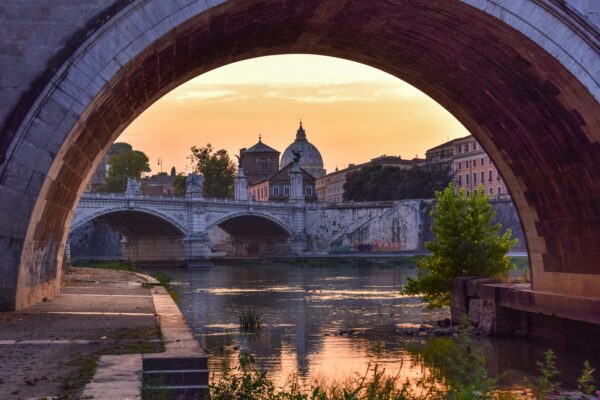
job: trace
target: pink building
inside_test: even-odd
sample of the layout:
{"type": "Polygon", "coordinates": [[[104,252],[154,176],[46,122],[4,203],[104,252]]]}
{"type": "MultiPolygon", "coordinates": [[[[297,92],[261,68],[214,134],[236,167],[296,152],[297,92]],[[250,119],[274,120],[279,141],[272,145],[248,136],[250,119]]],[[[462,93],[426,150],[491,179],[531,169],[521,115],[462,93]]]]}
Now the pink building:
{"type": "Polygon", "coordinates": [[[505,184],[492,160],[472,136],[469,136],[453,141],[453,155],[452,160],[454,177],[458,187],[463,188],[467,196],[472,192],[481,186],[487,194],[497,198],[508,196],[505,184]]]}

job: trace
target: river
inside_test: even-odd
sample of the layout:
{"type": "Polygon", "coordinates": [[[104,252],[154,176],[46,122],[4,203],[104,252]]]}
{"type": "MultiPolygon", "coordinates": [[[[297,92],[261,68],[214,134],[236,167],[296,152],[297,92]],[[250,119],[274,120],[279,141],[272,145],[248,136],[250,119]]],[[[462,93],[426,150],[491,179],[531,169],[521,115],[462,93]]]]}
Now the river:
{"type": "MultiPolygon", "coordinates": [[[[180,269],[160,269],[170,276],[180,294],[179,305],[199,342],[210,352],[209,367],[213,375],[219,375],[225,367],[235,368],[240,348],[255,355],[259,367],[267,371],[270,377],[280,384],[294,376],[305,384],[319,380],[345,381],[356,373],[363,374],[374,364],[384,367],[388,373],[409,379],[418,378],[429,367],[417,361],[416,353],[431,338],[400,334],[398,328],[413,324],[435,324],[439,320],[449,317],[449,309],[429,310],[421,299],[401,295],[400,290],[408,278],[416,276],[417,268],[404,260],[378,265],[366,261],[352,262],[348,261],[328,262],[323,266],[310,262],[275,264],[258,263],[230,264],[190,270],[180,269]],[[263,327],[255,334],[241,334],[239,328],[239,312],[245,309],[257,310],[263,317],[263,327]]],[[[500,385],[522,387],[525,378],[533,379],[536,369],[536,362],[542,359],[547,346],[519,339],[477,338],[476,342],[485,355],[487,367],[491,374],[500,377],[500,385]]],[[[562,373],[561,382],[571,386],[581,370],[582,361],[591,356],[555,348],[562,373]]],[[[600,356],[591,354],[592,365],[600,368],[600,356]]]]}

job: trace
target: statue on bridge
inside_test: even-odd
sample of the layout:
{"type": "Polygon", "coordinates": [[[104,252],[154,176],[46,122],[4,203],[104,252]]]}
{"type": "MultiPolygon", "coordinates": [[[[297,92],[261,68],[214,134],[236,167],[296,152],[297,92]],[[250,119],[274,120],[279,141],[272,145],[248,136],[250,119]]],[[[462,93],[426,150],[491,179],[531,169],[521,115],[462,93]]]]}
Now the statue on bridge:
{"type": "Polygon", "coordinates": [[[194,173],[189,173],[186,179],[186,197],[202,197],[204,178],[202,175],[198,175],[194,173]]]}
{"type": "Polygon", "coordinates": [[[142,195],[141,185],[139,181],[134,178],[128,178],[127,181],[127,185],[125,193],[126,195],[130,195],[137,196],[142,195]]]}
{"type": "Polygon", "coordinates": [[[302,156],[301,151],[296,150],[292,149],[293,159],[294,164],[298,164],[302,156]]]}

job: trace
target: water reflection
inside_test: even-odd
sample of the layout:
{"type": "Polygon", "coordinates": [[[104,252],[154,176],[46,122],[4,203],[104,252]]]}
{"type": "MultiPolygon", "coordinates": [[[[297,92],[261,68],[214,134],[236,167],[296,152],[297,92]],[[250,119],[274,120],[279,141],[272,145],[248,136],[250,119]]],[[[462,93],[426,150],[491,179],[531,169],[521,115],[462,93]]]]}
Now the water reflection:
{"type": "MultiPolygon", "coordinates": [[[[365,373],[373,362],[385,367],[387,373],[400,377],[401,381],[419,379],[426,370],[416,359],[414,349],[425,344],[426,338],[400,335],[397,331],[399,327],[424,324],[434,325],[436,321],[448,317],[448,310],[429,310],[420,299],[402,296],[398,291],[408,278],[416,275],[416,269],[404,266],[387,267],[375,266],[306,267],[295,265],[227,265],[195,270],[165,270],[173,279],[181,293],[180,306],[202,346],[210,351],[210,368],[212,373],[220,374],[224,367],[235,368],[240,349],[246,349],[256,355],[259,366],[269,372],[270,377],[282,385],[292,375],[305,384],[320,379],[345,381],[356,373],[365,373]],[[265,324],[258,334],[239,334],[239,312],[249,308],[262,312],[265,324]]],[[[540,360],[546,347],[519,340],[485,339],[479,341],[487,360],[487,367],[493,374],[500,375],[504,385],[522,384],[524,376],[531,378],[535,370],[535,362],[540,360]]],[[[565,373],[562,382],[573,382],[580,370],[582,360],[590,356],[557,350],[560,364],[565,373]]],[[[600,365],[597,355],[591,359],[593,365],[600,365]]]]}

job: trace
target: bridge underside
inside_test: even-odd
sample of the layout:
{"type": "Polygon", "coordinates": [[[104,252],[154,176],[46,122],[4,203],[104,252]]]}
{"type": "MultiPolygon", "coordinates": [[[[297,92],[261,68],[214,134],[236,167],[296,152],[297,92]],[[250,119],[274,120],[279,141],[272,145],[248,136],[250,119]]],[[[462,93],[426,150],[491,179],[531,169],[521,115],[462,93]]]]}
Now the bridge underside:
{"type": "Polygon", "coordinates": [[[281,255],[291,255],[293,252],[292,246],[290,242],[291,234],[279,224],[263,217],[250,215],[251,216],[240,216],[228,219],[216,225],[225,232],[229,237],[226,241],[215,246],[215,250],[218,255],[242,257],[249,256],[258,256],[265,257],[281,255]]]}
{"type": "MultiPolygon", "coordinates": [[[[104,238],[98,238],[93,235],[86,235],[79,232],[74,232],[70,236],[70,257],[76,260],[93,259],[116,258],[137,264],[186,264],[189,252],[187,248],[186,233],[165,219],[149,213],[128,210],[111,212],[100,216],[95,219],[99,224],[94,224],[90,227],[84,225],[81,229],[91,229],[91,233],[100,233],[106,235],[111,233],[101,229],[103,223],[113,229],[112,236],[116,230],[121,236],[119,245],[120,249],[108,248],[99,248],[93,243],[86,242],[92,240],[102,241],[104,238]]],[[[114,248],[115,244],[108,241],[106,245],[114,248]]]]}
{"type": "MultiPolygon", "coordinates": [[[[589,90],[556,58],[531,39],[492,16],[460,1],[401,0],[374,2],[359,0],[310,0],[301,2],[233,0],[200,12],[207,2],[200,1],[189,7],[156,0],[139,2],[139,9],[131,11],[136,23],[108,25],[103,35],[94,36],[84,47],[92,55],[72,57],[74,74],[57,76],[36,109],[19,110],[22,117],[3,139],[0,157],[4,166],[0,195],[7,218],[2,225],[0,277],[0,308],[19,308],[57,292],[63,248],[72,212],[90,174],[113,141],[133,119],[168,91],[197,75],[228,63],[258,56],[287,53],[310,53],[341,57],[374,66],[407,81],[437,100],[469,129],[498,166],[519,211],[527,241],[534,289],[571,295],[598,296],[600,282],[600,166],[600,106],[589,90]],[[168,18],[168,12],[179,13],[177,18],[168,18]],[[138,35],[123,33],[141,29],[138,35]],[[14,149],[8,158],[6,149],[14,149]]],[[[597,52],[590,51],[590,61],[581,60],[581,68],[597,68],[597,52]]],[[[524,5],[524,12],[537,7],[536,2],[513,2],[524,5]]]]}

